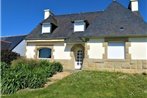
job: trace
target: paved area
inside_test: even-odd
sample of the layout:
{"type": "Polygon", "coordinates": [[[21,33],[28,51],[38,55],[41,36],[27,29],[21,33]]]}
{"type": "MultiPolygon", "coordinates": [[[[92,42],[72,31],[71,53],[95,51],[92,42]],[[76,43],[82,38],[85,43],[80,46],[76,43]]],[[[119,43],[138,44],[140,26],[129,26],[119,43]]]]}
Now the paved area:
{"type": "Polygon", "coordinates": [[[71,74],[73,73],[69,71],[64,71],[62,72],[57,73],[50,78],[49,77],[49,81],[45,84],[44,88],[45,86],[45,88],[54,83],[57,82],[57,81],[62,79],[70,75],[71,74]]]}

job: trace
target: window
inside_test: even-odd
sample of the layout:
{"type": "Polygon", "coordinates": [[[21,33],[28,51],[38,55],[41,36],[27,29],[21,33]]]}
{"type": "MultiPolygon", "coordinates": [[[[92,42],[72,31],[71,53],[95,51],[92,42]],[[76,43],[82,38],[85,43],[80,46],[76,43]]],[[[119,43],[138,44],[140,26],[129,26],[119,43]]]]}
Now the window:
{"type": "Polygon", "coordinates": [[[78,32],[86,30],[85,29],[85,22],[82,20],[78,20],[74,21],[74,32],[78,32]]]}
{"type": "Polygon", "coordinates": [[[108,59],[125,59],[125,47],[124,42],[109,42],[108,45],[108,59]]]}
{"type": "Polygon", "coordinates": [[[43,48],[39,50],[39,58],[51,58],[51,49],[49,48],[43,48]]]}
{"type": "Polygon", "coordinates": [[[51,33],[51,24],[49,23],[43,23],[42,26],[42,33],[51,33]]]}

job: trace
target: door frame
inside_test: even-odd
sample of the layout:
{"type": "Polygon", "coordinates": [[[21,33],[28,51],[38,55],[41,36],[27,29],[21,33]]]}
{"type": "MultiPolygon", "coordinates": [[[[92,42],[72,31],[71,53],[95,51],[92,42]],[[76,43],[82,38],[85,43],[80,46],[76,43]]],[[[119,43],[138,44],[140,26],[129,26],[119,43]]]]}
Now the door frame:
{"type": "Polygon", "coordinates": [[[81,70],[83,65],[84,57],[85,53],[84,55],[85,51],[85,49],[83,45],[81,44],[77,44],[73,45],[73,47],[71,48],[71,52],[72,50],[74,57],[73,55],[74,61],[74,68],[78,70],[81,70]],[[76,62],[77,64],[76,60],[77,52],[78,50],[82,50],[83,57],[82,60],[82,66],[81,64],[80,68],[76,68],[76,62]]]}

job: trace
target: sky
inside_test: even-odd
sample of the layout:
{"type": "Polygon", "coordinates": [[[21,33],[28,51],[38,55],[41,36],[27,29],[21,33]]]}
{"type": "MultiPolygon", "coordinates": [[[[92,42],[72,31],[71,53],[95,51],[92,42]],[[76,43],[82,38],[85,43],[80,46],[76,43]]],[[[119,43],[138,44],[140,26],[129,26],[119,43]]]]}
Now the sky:
{"type": "MultiPolygon", "coordinates": [[[[1,36],[5,36],[20,35],[28,34],[43,20],[44,16],[44,9],[50,9],[55,15],[68,14],[75,13],[86,12],[101,11],[106,9],[107,7],[113,0],[1,0],[1,23],[1,36]]],[[[139,0],[139,10],[144,20],[147,22],[147,0],[139,0]]],[[[115,0],[120,3],[126,7],[128,7],[129,1],[130,0],[115,0]]]]}

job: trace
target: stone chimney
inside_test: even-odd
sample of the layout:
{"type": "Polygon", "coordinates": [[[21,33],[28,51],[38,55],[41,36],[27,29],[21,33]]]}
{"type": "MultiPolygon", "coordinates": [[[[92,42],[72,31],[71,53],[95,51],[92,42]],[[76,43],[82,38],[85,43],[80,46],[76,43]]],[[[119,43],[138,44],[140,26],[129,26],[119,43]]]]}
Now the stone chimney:
{"type": "Polygon", "coordinates": [[[44,12],[44,19],[47,19],[50,15],[54,15],[53,14],[49,9],[45,9],[44,12]]]}
{"type": "Polygon", "coordinates": [[[138,0],[130,0],[130,7],[131,11],[135,12],[138,11],[138,0]]]}

